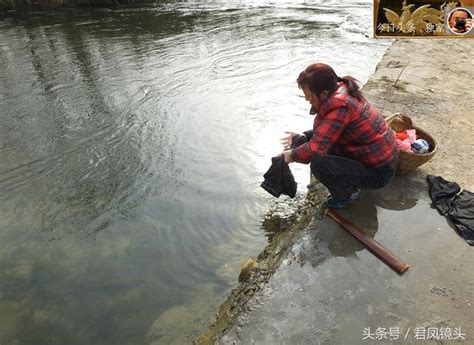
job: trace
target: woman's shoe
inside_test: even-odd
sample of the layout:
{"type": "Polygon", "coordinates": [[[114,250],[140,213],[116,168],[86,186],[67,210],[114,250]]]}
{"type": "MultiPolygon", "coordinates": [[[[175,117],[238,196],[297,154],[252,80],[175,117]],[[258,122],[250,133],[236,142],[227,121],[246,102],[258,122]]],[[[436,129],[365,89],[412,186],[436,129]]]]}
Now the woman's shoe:
{"type": "Polygon", "coordinates": [[[337,209],[345,208],[347,206],[353,202],[357,199],[359,195],[361,190],[359,188],[357,191],[352,194],[349,198],[345,198],[341,199],[330,196],[327,199],[325,203],[328,208],[337,209]]]}
{"type": "Polygon", "coordinates": [[[327,199],[325,203],[328,208],[337,209],[345,208],[347,206],[353,202],[354,200],[350,198],[346,199],[336,199],[332,197],[331,197],[327,199]]]}

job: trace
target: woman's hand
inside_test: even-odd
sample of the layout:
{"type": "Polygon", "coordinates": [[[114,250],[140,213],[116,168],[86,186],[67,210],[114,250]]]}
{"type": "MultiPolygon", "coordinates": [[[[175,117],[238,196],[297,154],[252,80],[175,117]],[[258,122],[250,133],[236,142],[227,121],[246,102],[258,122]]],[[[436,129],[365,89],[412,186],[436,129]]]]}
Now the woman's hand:
{"type": "Polygon", "coordinates": [[[286,131],[284,132],[288,135],[280,139],[280,143],[286,148],[292,147],[291,146],[293,137],[297,135],[299,133],[290,132],[286,131]]]}
{"type": "Polygon", "coordinates": [[[285,162],[288,164],[294,162],[291,156],[292,152],[292,150],[286,150],[281,153],[284,158],[285,162]]]}

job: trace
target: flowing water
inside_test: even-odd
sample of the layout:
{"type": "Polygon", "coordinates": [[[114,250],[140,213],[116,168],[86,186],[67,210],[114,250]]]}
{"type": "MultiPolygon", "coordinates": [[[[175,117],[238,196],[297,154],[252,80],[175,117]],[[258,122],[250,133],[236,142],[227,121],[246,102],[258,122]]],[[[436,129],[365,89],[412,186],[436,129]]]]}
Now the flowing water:
{"type": "MultiPolygon", "coordinates": [[[[301,131],[311,128],[312,118],[308,114],[309,108],[295,82],[298,73],[311,62],[322,61],[331,64],[340,76],[350,74],[365,83],[389,42],[371,40],[371,2],[189,2],[119,10],[76,10],[1,17],[0,22],[0,344],[104,344],[187,343],[214,318],[218,305],[236,283],[240,261],[256,254],[266,245],[267,235],[261,226],[264,217],[271,209],[288,210],[296,205],[285,197],[276,200],[259,187],[271,157],[281,151],[279,140],[285,130],[301,131]]],[[[298,197],[303,198],[309,177],[309,167],[292,165],[298,184],[298,197]]]]}

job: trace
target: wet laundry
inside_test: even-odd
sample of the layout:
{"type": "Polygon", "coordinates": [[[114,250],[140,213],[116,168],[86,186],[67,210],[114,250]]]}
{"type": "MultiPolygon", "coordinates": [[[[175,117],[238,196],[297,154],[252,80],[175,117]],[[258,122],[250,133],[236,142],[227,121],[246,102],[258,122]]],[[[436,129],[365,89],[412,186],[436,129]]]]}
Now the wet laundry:
{"type": "Polygon", "coordinates": [[[427,141],[423,139],[416,139],[411,145],[411,147],[414,153],[421,154],[423,154],[429,152],[429,145],[427,141]]]}
{"type": "Polygon", "coordinates": [[[261,187],[274,196],[278,197],[282,194],[288,195],[289,197],[294,198],[296,194],[297,186],[292,173],[288,165],[285,161],[283,156],[280,155],[272,158],[272,164],[268,170],[264,175],[265,180],[261,183],[261,187]]]}
{"type": "Polygon", "coordinates": [[[412,145],[416,140],[417,139],[416,134],[416,130],[412,129],[409,129],[395,134],[396,136],[397,143],[399,150],[407,152],[413,152],[412,149],[412,145]]]}
{"type": "Polygon", "coordinates": [[[404,141],[397,140],[398,149],[401,151],[409,152],[411,153],[413,152],[411,147],[411,143],[407,140],[402,140],[404,141]]]}
{"type": "Polygon", "coordinates": [[[408,138],[408,134],[404,131],[403,132],[399,132],[395,133],[396,137],[396,139],[400,140],[401,141],[402,141],[408,138]]]}
{"type": "Polygon", "coordinates": [[[434,206],[435,206],[439,213],[447,217],[455,228],[463,237],[469,245],[474,246],[474,193],[466,190],[462,190],[459,185],[455,182],[448,181],[439,176],[428,175],[427,178],[429,185],[429,193],[434,206]]]}

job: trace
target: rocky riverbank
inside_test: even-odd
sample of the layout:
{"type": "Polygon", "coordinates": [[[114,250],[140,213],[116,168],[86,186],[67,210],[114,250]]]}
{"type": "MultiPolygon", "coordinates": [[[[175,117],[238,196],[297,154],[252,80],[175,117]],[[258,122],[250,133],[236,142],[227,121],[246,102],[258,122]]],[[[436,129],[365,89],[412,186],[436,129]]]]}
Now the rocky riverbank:
{"type": "Polygon", "coordinates": [[[474,52],[474,40],[427,40],[397,40],[388,50],[378,65],[373,76],[364,87],[364,93],[386,116],[397,112],[408,114],[416,125],[431,133],[438,140],[438,152],[432,160],[412,173],[396,177],[390,185],[379,191],[364,191],[359,201],[341,213],[410,264],[410,270],[403,275],[397,275],[343,230],[322,215],[318,206],[324,192],[320,187],[313,188],[301,216],[291,230],[278,236],[249,268],[241,285],[233,290],[228,300],[222,305],[216,322],[195,341],[204,344],[292,343],[306,344],[418,343],[430,331],[432,342],[462,341],[468,344],[474,342],[474,298],[471,268],[474,263],[471,249],[430,205],[425,179],[428,174],[438,175],[457,182],[466,189],[474,191],[473,157],[473,94],[469,86],[474,77],[471,57],[474,52]],[[381,338],[375,338],[376,330],[381,338]]]}

